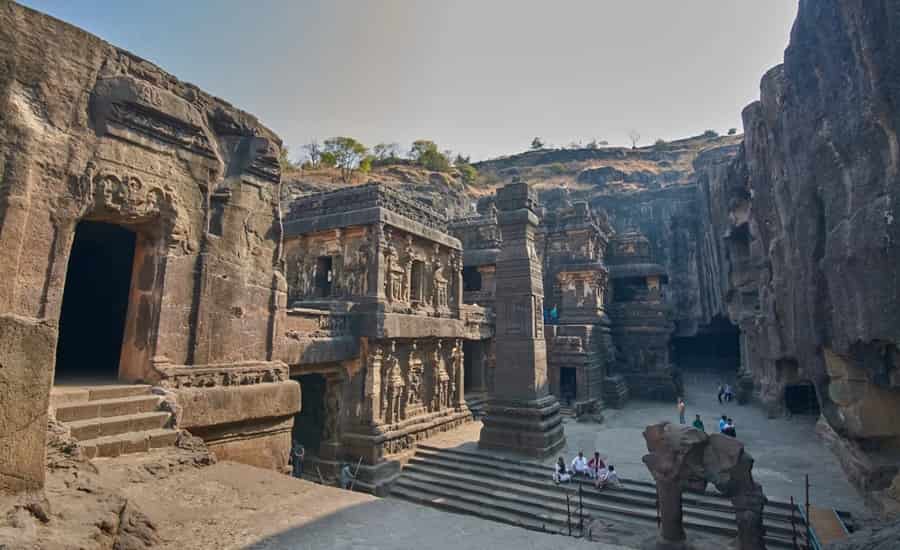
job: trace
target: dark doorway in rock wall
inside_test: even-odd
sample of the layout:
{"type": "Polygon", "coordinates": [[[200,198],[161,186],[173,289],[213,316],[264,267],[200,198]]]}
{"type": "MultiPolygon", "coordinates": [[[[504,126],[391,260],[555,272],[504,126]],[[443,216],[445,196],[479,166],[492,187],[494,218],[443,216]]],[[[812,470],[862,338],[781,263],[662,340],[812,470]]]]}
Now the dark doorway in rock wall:
{"type": "Polygon", "coordinates": [[[307,453],[318,454],[319,450],[325,421],[325,404],[326,382],[325,377],[320,374],[301,375],[295,378],[301,385],[301,411],[295,415],[292,433],[292,442],[303,444],[307,453]]]}
{"type": "Polygon", "coordinates": [[[791,414],[819,416],[820,412],[820,408],[815,387],[811,382],[803,382],[796,384],[792,384],[785,386],[785,406],[791,414]]]}
{"type": "Polygon", "coordinates": [[[476,343],[468,341],[463,341],[464,385],[464,392],[470,392],[472,389],[475,382],[475,374],[474,367],[475,351],[476,343]]]}
{"type": "Polygon", "coordinates": [[[717,316],[712,322],[699,330],[696,336],[672,339],[672,358],[676,366],[683,371],[704,371],[723,376],[723,381],[732,382],[740,366],[740,334],[738,328],[727,320],[717,316]]]}
{"type": "Polygon", "coordinates": [[[59,325],[59,339],[57,347],[55,377],[55,382],[99,380],[116,380],[118,373],[128,306],[136,241],[135,233],[118,226],[99,222],[82,221],[77,226],[68,265],[59,325]]]}
{"type": "Polygon", "coordinates": [[[465,266],[463,269],[463,287],[464,291],[480,291],[482,288],[481,274],[477,266],[465,266]]]}
{"type": "Polygon", "coordinates": [[[564,403],[569,404],[576,400],[577,393],[577,376],[576,369],[572,367],[560,367],[560,400],[564,403]]]}
{"type": "Polygon", "coordinates": [[[315,296],[321,298],[331,296],[331,291],[333,275],[333,262],[330,256],[317,257],[315,273],[315,296]]]}

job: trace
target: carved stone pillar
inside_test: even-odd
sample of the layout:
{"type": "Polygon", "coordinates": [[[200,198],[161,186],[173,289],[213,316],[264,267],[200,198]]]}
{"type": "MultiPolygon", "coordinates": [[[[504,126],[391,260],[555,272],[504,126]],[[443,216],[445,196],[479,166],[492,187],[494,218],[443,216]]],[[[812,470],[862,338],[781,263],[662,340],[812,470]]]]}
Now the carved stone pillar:
{"type": "Polygon", "coordinates": [[[565,440],[557,398],[548,392],[546,345],[543,334],[543,290],[541,265],[535,250],[535,231],[538,225],[536,194],[523,181],[504,186],[497,192],[497,201],[503,242],[496,269],[496,345],[497,361],[495,386],[488,405],[479,443],[481,447],[512,451],[538,457],[548,456],[564,446],[565,440]]]}

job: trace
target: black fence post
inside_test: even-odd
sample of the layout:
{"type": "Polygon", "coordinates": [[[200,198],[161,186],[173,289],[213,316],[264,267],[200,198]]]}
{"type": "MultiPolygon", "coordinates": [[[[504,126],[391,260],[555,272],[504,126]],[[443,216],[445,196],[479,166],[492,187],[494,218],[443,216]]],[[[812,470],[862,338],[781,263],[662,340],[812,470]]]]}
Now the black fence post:
{"type": "Polygon", "coordinates": [[[571,520],[570,501],[570,497],[568,493],[566,494],[567,514],[567,519],[568,535],[572,537],[572,524],[571,520]]]}
{"type": "Polygon", "coordinates": [[[584,526],[583,519],[584,521],[583,506],[583,500],[582,495],[583,491],[583,487],[582,483],[579,483],[579,529],[582,536],[584,532],[584,526]]]}

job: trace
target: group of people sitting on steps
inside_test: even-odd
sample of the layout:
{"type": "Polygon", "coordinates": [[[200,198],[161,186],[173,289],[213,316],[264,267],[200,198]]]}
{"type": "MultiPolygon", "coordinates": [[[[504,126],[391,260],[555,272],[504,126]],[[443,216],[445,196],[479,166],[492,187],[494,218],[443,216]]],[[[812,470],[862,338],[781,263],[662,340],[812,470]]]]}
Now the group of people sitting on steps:
{"type": "Polygon", "coordinates": [[[558,484],[568,482],[578,478],[592,481],[597,489],[607,487],[620,488],[622,485],[612,464],[607,465],[600,456],[600,452],[595,452],[593,457],[589,460],[585,458],[583,451],[579,451],[578,455],[571,461],[571,468],[567,468],[564,458],[560,456],[554,468],[553,480],[558,484]]]}

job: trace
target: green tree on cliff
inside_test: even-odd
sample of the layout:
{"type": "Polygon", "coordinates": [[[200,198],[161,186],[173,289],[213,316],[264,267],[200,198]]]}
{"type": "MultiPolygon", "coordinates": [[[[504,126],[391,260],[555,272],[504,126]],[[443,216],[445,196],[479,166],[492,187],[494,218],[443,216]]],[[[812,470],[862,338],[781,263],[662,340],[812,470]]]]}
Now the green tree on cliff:
{"type": "Polygon", "coordinates": [[[441,153],[437,146],[433,141],[421,139],[413,142],[410,152],[410,157],[416,164],[420,165],[429,170],[443,172],[447,172],[450,168],[450,160],[445,154],[441,153]]]}
{"type": "Polygon", "coordinates": [[[545,145],[541,138],[539,137],[535,137],[532,141],[530,146],[532,150],[538,150],[543,149],[545,145]]]}
{"type": "Polygon", "coordinates": [[[327,138],[324,142],[324,152],[331,153],[334,157],[335,164],[341,171],[341,179],[345,182],[349,182],[354,171],[358,168],[360,163],[367,156],[368,150],[364,145],[353,138],[342,136],[327,138]]]}

